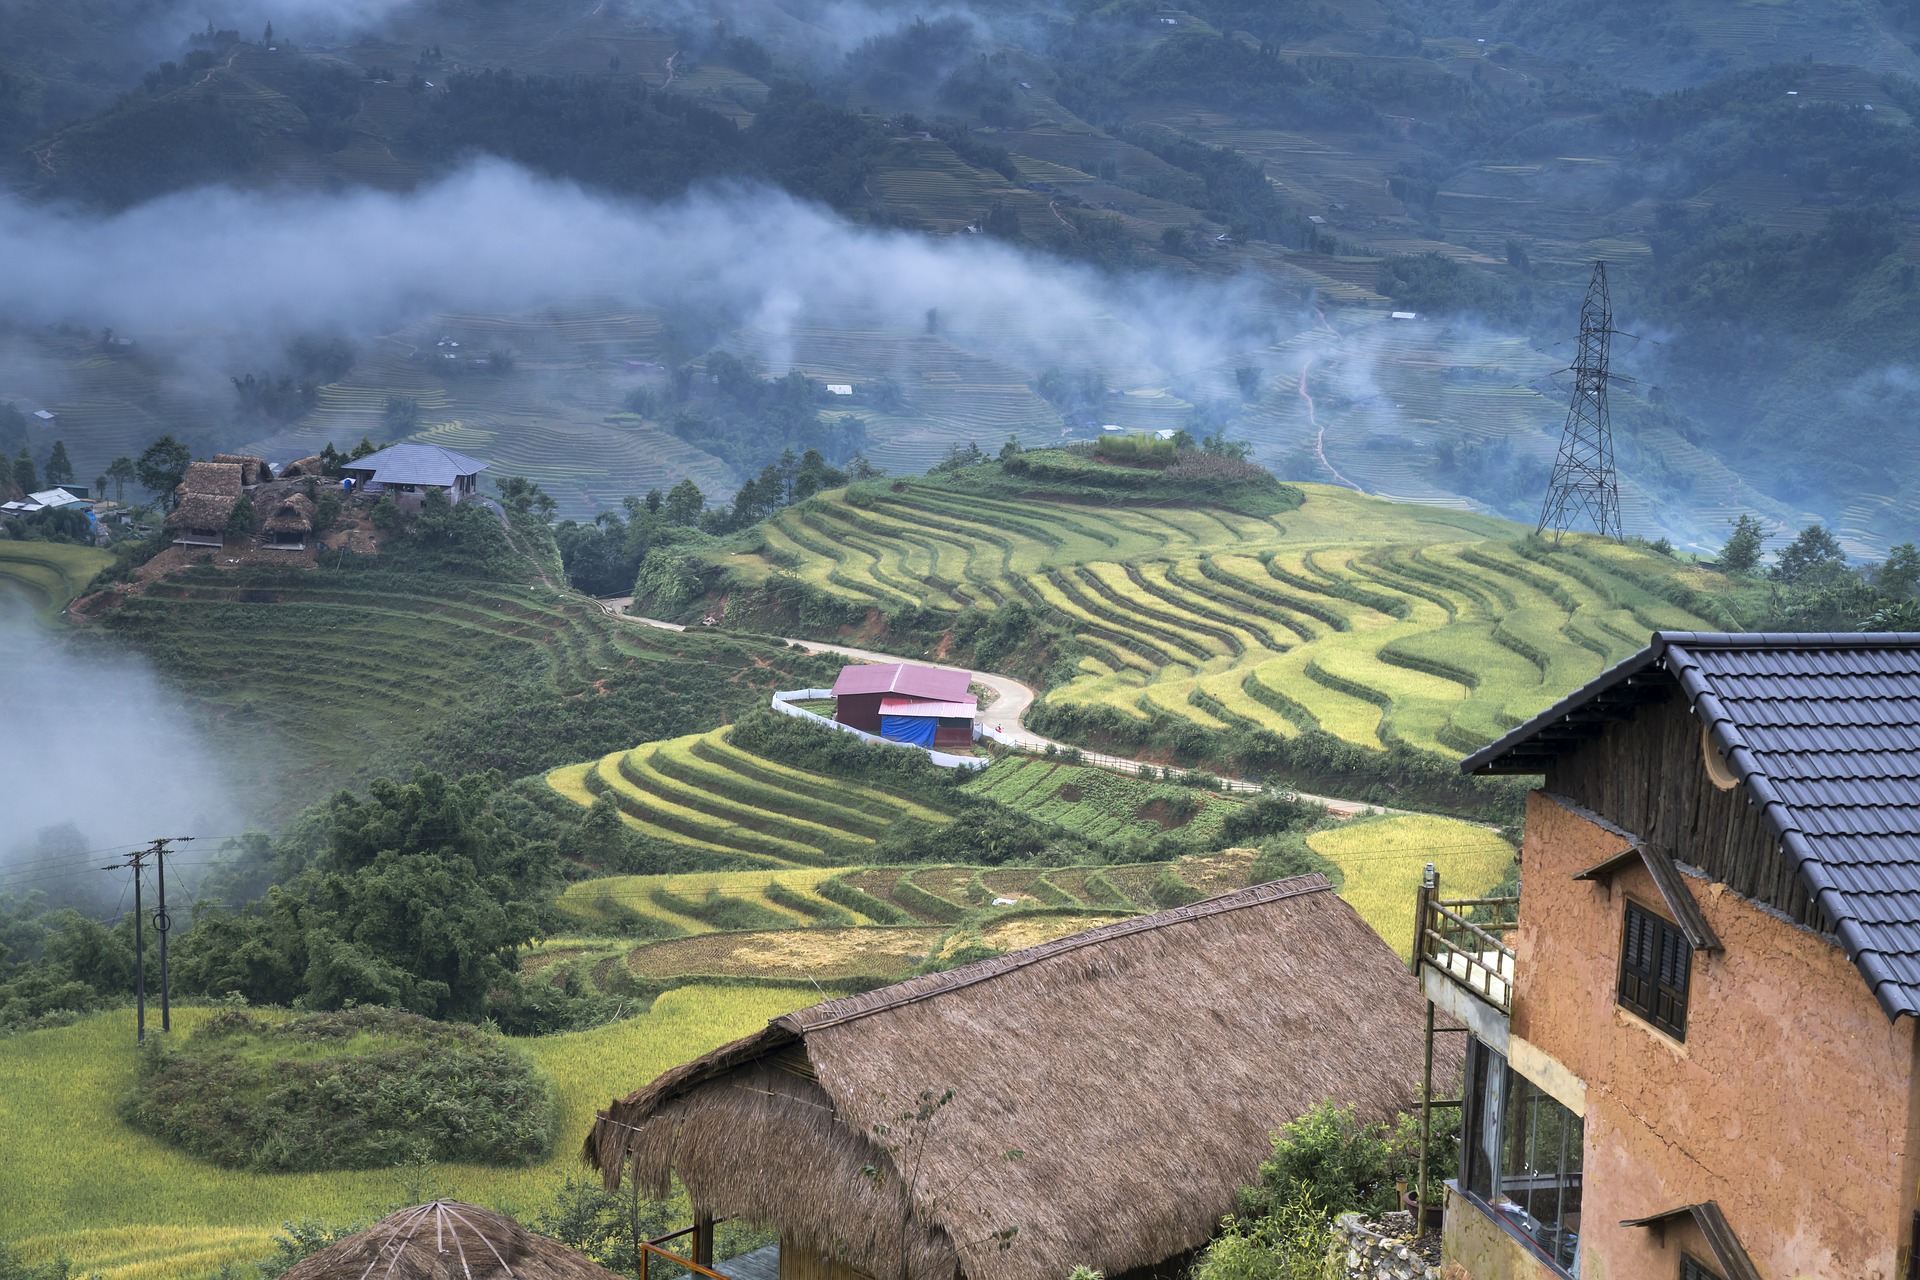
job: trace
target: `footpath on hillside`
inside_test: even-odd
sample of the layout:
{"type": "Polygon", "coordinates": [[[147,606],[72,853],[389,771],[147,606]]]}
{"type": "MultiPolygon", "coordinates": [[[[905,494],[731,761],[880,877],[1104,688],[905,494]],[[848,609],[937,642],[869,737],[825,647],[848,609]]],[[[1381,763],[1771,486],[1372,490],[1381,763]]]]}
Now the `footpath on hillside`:
{"type": "MultiPolygon", "coordinates": [[[[783,641],[811,653],[826,653],[874,663],[905,663],[965,673],[992,693],[992,699],[983,710],[983,735],[1014,749],[1043,753],[1050,747],[1057,752],[1076,752],[1079,763],[1137,776],[1142,768],[1161,768],[1152,762],[1091,751],[1039,735],[1026,728],[1023,718],[1038,696],[1034,688],[1007,676],[827,642],[780,636],[783,641]]],[[[1375,804],[1290,790],[1302,800],[1323,805],[1335,817],[1409,812],[1375,804]]],[[[609,615],[634,624],[682,633],[687,626],[630,613],[631,596],[599,598],[597,602],[609,615]]],[[[1267,789],[1254,781],[1220,776],[1228,791],[1257,792],[1267,789]]]]}

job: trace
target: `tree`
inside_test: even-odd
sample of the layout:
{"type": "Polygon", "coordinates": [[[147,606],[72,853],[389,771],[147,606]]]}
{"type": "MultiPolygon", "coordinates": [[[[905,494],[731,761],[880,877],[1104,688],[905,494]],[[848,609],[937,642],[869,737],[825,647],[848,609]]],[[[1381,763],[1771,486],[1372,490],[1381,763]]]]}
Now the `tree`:
{"type": "Polygon", "coordinates": [[[414,396],[388,396],[383,411],[383,425],[390,436],[404,436],[417,428],[421,419],[419,404],[414,396]]]}
{"type": "Polygon", "coordinates": [[[1815,524],[1804,528],[1787,547],[1778,553],[1772,575],[1777,580],[1790,585],[1810,585],[1833,580],[1845,566],[1845,556],[1835,535],[1823,526],[1815,524]]]}
{"type": "Polygon", "coordinates": [[[225,532],[230,536],[241,537],[251,536],[254,532],[256,520],[256,512],[250,497],[243,494],[235,505],[227,524],[225,532]]]}
{"type": "Polygon", "coordinates": [[[1920,549],[1912,542],[1904,542],[1890,548],[1887,558],[1879,567],[1875,577],[1875,586],[1882,592],[1899,600],[1910,599],[1920,588],[1920,549]]]}
{"type": "Polygon", "coordinates": [[[666,496],[662,508],[662,514],[669,523],[676,525],[689,525],[696,522],[705,504],[705,497],[690,478],[679,481],[666,496]]]}
{"type": "Polygon", "coordinates": [[[1250,402],[1258,400],[1260,396],[1260,372],[1255,366],[1238,366],[1235,371],[1235,378],[1242,400],[1250,402]]]}
{"type": "Polygon", "coordinates": [[[30,493],[39,489],[36,470],[29,449],[23,446],[13,462],[13,482],[24,492],[30,493]]]}
{"type": "Polygon", "coordinates": [[[115,485],[115,502],[124,504],[124,493],[126,482],[135,478],[135,464],[131,458],[123,455],[114,459],[107,468],[106,475],[115,485]]]}
{"type": "Polygon", "coordinates": [[[46,481],[49,487],[58,487],[75,479],[75,472],[63,440],[55,440],[45,470],[46,481]]]}
{"type": "Polygon", "coordinates": [[[134,465],[135,474],[141,484],[151,492],[159,495],[166,510],[172,510],[177,501],[174,491],[184,478],[191,457],[188,449],[169,434],[161,437],[148,446],[134,465]]]}
{"type": "Polygon", "coordinates": [[[1731,523],[1734,530],[1720,553],[1721,565],[1728,573],[1751,574],[1758,565],[1765,535],[1760,521],[1751,514],[1743,514],[1731,523]]]}

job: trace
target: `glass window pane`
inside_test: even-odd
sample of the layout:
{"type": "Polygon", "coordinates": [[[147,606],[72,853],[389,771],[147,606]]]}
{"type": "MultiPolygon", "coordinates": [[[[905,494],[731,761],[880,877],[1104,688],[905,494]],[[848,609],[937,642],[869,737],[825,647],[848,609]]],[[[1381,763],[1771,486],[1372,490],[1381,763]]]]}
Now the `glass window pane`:
{"type": "Polygon", "coordinates": [[[1570,1274],[1577,1274],[1583,1122],[1536,1085],[1508,1069],[1506,1073],[1506,1106],[1500,1126],[1504,1134],[1497,1184],[1490,1203],[1504,1218],[1570,1274]]]}

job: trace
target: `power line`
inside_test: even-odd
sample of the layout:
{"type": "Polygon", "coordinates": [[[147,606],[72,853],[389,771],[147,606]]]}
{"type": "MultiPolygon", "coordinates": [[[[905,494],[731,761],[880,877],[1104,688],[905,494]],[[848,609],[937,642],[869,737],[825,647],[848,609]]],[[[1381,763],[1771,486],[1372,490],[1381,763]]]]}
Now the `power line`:
{"type": "Polygon", "coordinates": [[[145,1042],[145,975],[143,875],[149,857],[153,860],[158,878],[159,899],[153,922],[159,935],[162,1031],[170,1031],[170,989],[167,959],[167,935],[171,928],[171,918],[166,908],[165,881],[165,860],[171,844],[190,842],[194,837],[154,838],[148,846],[131,851],[122,862],[106,865],[103,870],[131,870],[134,900],[136,1017],[137,1041],[145,1042]]]}

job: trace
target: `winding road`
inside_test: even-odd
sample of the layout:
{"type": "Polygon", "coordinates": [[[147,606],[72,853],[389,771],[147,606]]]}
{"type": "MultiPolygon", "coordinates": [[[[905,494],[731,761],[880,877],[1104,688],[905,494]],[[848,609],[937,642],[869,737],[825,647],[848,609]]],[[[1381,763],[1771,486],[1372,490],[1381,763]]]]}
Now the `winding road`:
{"type": "MultiPolygon", "coordinates": [[[[1051,745],[1058,751],[1079,751],[1082,763],[1135,775],[1142,766],[1161,768],[1157,763],[1094,752],[1036,734],[1024,726],[1024,717],[1038,696],[1035,689],[1010,677],[832,643],[789,637],[778,638],[809,653],[832,654],[866,662],[903,663],[967,673],[973,682],[990,690],[993,696],[983,709],[984,734],[1006,746],[1042,753],[1051,745]]],[[[1379,814],[1408,812],[1369,803],[1294,791],[1301,800],[1324,805],[1334,817],[1346,818],[1368,813],[1379,814]]],[[[687,626],[630,613],[632,597],[599,598],[597,602],[609,615],[634,624],[678,632],[688,631],[687,626]]],[[[1257,792],[1266,789],[1256,782],[1222,776],[1222,780],[1231,791],[1257,792]]]]}

